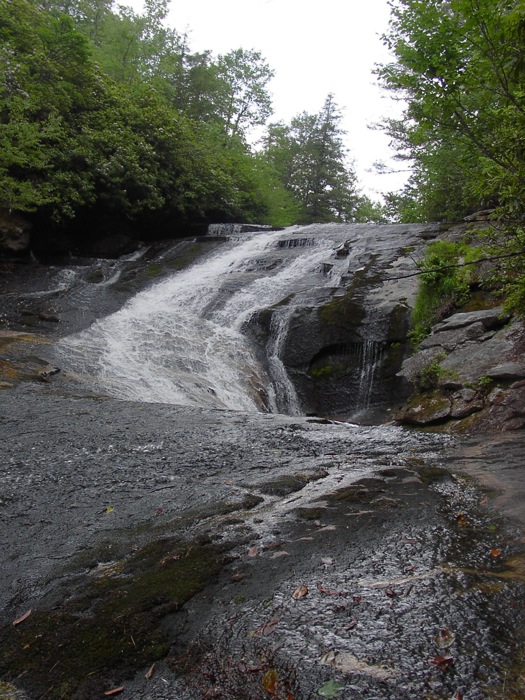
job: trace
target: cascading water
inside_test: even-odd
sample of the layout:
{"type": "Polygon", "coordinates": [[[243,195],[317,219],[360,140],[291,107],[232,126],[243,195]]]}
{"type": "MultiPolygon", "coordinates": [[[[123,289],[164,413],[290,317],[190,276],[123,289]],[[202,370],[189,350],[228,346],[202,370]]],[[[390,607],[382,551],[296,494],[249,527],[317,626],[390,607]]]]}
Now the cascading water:
{"type": "Polygon", "coordinates": [[[270,339],[267,345],[269,371],[272,381],[269,393],[269,401],[272,412],[284,413],[290,415],[301,415],[300,403],[294,386],[289,377],[281,358],[284,344],[288,331],[290,319],[293,313],[293,307],[285,307],[274,311],[271,321],[270,330],[270,339]]]}
{"type": "Polygon", "coordinates": [[[356,403],[356,413],[367,410],[370,406],[375,376],[382,359],[383,353],[383,344],[372,340],[365,339],[360,346],[359,369],[360,374],[358,396],[356,403]]]}
{"type": "Polygon", "coordinates": [[[268,370],[259,360],[252,344],[242,332],[243,327],[255,312],[274,306],[293,293],[313,287],[338,286],[337,272],[333,269],[330,278],[322,273],[322,262],[331,255],[337,241],[328,236],[303,243],[303,238],[290,239],[291,232],[246,234],[242,242],[225,243],[220,251],[138,294],[119,311],[96,322],[86,330],[62,340],[58,346],[62,368],[86,376],[100,390],[116,397],[141,401],[230,408],[244,410],[268,410],[301,413],[293,386],[287,377],[279,355],[293,309],[283,308],[276,313],[269,342],[268,370]],[[302,242],[293,246],[289,240],[302,242]]]}

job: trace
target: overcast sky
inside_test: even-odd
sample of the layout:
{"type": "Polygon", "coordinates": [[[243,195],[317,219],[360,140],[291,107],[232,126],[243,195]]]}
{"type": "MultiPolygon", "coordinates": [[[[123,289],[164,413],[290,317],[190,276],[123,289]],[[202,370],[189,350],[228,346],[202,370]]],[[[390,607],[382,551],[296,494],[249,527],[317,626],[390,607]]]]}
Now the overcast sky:
{"type": "MultiPolygon", "coordinates": [[[[388,95],[381,91],[372,72],[376,63],[391,60],[380,38],[387,27],[389,16],[388,0],[248,0],[171,0],[169,22],[179,33],[188,32],[191,51],[211,50],[215,55],[238,48],[259,50],[276,73],[270,85],[274,108],[272,121],[281,120],[287,121],[301,112],[317,113],[322,107],[327,94],[332,92],[344,115],[343,126],[347,132],[346,143],[355,162],[356,169],[363,191],[373,197],[384,191],[396,189],[404,182],[406,175],[387,176],[370,172],[375,161],[389,161],[388,138],[381,132],[370,130],[369,126],[383,117],[399,113],[399,106],[388,95]]],[[[139,12],[142,7],[142,0],[127,0],[139,12]]]]}

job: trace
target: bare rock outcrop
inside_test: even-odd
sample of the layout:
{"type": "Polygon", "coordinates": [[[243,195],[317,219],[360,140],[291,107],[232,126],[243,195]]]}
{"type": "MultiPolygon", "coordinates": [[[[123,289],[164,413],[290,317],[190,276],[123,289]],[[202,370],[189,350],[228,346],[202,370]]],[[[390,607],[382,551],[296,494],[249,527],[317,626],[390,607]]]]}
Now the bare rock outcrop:
{"type": "Polygon", "coordinates": [[[414,391],[406,405],[397,413],[396,418],[402,424],[423,426],[445,424],[452,430],[473,428],[482,429],[513,430],[525,427],[525,329],[523,321],[511,318],[501,307],[456,314],[434,326],[430,335],[421,344],[418,352],[404,361],[399,375],[412,385],[414,391]]]}

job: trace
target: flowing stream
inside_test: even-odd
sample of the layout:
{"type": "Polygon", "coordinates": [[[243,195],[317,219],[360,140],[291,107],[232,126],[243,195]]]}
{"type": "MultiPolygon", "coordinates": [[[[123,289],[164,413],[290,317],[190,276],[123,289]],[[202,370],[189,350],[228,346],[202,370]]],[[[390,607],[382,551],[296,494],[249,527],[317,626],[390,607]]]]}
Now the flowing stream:
{"type": "Polygon", "coordinates": [[[280,351],[287,334],[294,301],[276,310],[271,325],[267,362],[258,358],[253,344],[242,331],[254,313],[278,304],[288,297],[320,287],[336,288],[345,265],[335,260],[329,275],[323,273],[323,262],[332,256],[343,235],[335,229],[335,236],[305,237],[293,236],[293,231],[249,233],[228,242],[184,271],[175,273],[132,298],[121,310],[95,322],[90,328],[60,341],[58,350],[63,368],[86,377],[99,389],[112,396],[140,401],[300,414],[301,410],[293,385],[288,378],[280,358],[280,351]]]}

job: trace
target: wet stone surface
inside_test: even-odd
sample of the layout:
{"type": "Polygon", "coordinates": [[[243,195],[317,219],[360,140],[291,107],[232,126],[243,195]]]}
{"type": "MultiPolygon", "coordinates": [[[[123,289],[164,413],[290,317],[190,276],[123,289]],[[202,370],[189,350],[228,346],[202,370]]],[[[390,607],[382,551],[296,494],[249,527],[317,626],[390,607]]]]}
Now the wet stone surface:
{"type": "MultiPolygon", "coordinates": [[[[389,427],[367,428],[288,417],[137,403],[65,393],[49,383],[1,392],[0,547],[0,697],[47,698],[97,698],[120,687],[119,697],[147,700],[217,698],[254,700],[271,697],[300,700],[318,697],[378,699],[521,698],[525,694],[523,657],[525,562],[521,525],[491,508],[497,493],[479,488],[476,474],[468,475],[469,458],[485,454],[478,442],[462,453],[450,438],[389,427]]],[[[517,442],[499,451],[507,459],[521,448],[517,442]]]]}

